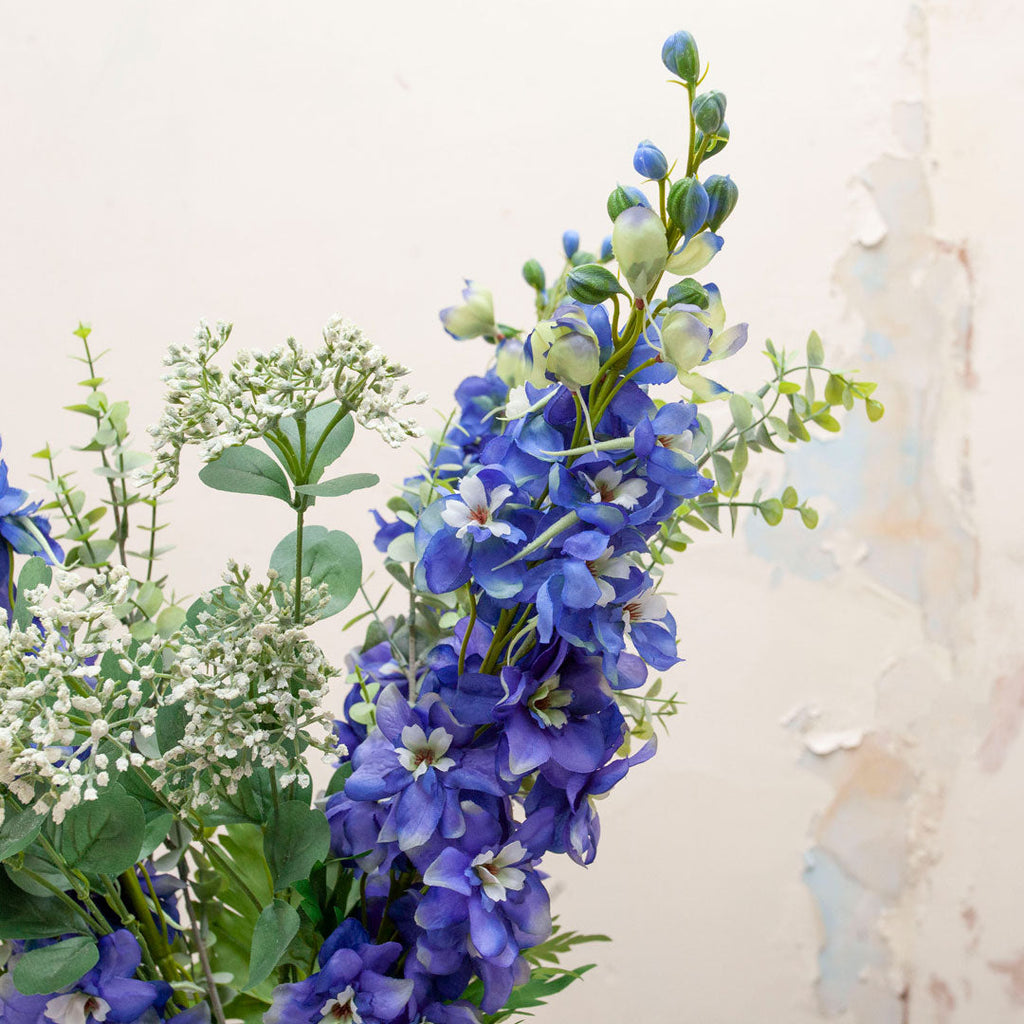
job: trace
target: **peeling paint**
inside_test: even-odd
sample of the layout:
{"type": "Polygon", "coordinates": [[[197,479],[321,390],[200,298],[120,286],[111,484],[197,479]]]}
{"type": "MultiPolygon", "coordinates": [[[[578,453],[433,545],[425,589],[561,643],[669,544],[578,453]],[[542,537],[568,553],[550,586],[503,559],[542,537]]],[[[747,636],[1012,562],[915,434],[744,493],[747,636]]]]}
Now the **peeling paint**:
{"type": "Polygon", "coordinates": [[[853,750],[860,746],[864,738],[864,729],[847,729],[849,730],[816,733],[804,736],[804,744],[809,751],[817,756],[826,756],[840,750],[853,750]]]}
{"type": "Polygon", "coordinates": [[[978,760],[984,772],[995,773],[1002,769],[1010,747],[1019,735],[1024,719],[1024,666],[1016,672],[999,678],[995,682],[989,704],[989,725],[978,752],[978,760]]]}

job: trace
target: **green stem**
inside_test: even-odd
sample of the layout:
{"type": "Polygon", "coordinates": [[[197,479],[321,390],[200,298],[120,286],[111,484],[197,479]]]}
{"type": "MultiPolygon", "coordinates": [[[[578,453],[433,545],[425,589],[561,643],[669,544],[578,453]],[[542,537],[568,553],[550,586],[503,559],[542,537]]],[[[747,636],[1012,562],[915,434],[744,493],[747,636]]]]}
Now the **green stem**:
{"type": "Polygon", "coordinates": [[[467,587],[470,606],[470,614],[466,629],[461,646],[458,661],[458,674],[461,676],[464,671],[467,652],[471,634],[474,629],[477,617],[477,606],[475,597],[472,591],[472,585],[468,583],[467,587]]]}
{"type": "MultiPolygon", "coordinates": [[[[217,1024],[226,1024],[226,1020],[214,977],[207,949],[197,922],[194,905],[188,887],[187,877],[183,878],[186,883],[183,894],[194,947],[198,955],[201,967],[206,984],[212,1014],[217,1024]]],[[[185,874],[184,867],[181,874],[185,874]]]]}
{"type": "MultiPolygon", "coordinates": [[[[158,968],[149,943],[143,921],[133,914],[124,903],[110,876],[102,873],[100,877],[106,892],[106,898],[110,906],[121,919],[126,928],[130,930],[139,945],[143,961],[154,977],[163,977],[163,973],[158,968]]],[[[147,910],[145,915],[152,930],[152,922],[147,910]]]]}
{"type": "Polygon", "coordinates": [[[310,469],[314,466],[321,449],[326,440],[336,426],[349,414],[350,410],[344,403],[324,430],[309,455],[309,459],[304,462],[304,466],[310,469]]]}
{"type": "Polygon", "coordinates": [[[296,623],[300,623],[301,617],[302,570],[305,500],[300,498],[301,503],[297,511],[296,540],[296,559],[294,589],[294,605],[293,618],[296,623]]]}
{"type": "Polygon", "coordinates": [[[82,917],[91,930],[95,929],[100,930],[102,935],[112,931],[102,919],[96,920],[80,905],[57,886],[44,877],[25,867],[21,867],[21,872],[38,884],[49,891],[58,899],[70,909],[82,917]]]}
{"type": "Polygon", "coordinates": [[[98,931],[102,934],[110,934],[113,930],[107,923],[102,913],[91,897],[88,886],[83,877],[76,874],[67,864],[50,842],[45,835],[41,834],[36,838],[52,862],[71,884],[76,894],[93,917],[98,931]]]}
{"type": "Polygon", "coordinates": [[[14,551],[13,547],[7,540],[3,540],[4,546],[7,555],[8,565],[8,578],[6,582],[8,601],[9,607],[13,610],[15,603],[15,588],[14,551]]]}

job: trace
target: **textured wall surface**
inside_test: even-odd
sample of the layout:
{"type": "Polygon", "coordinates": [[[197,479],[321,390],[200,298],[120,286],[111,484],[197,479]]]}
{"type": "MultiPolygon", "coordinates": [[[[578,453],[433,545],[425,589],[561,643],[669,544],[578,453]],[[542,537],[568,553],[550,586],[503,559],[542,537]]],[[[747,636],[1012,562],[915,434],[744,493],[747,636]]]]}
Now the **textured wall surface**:
{"type": "MultiPolygon", "coordinates": [[[[42,440],[67,449],[74,435],[71,329],[84,318],[110,357],[111,391],[131,398],[137,430],[158,414],[160,355],[168,342],[187,340],[198,317],[233,320],[239,344],[266,348],[290,334],[311,343],[331,312],[345,312],[405,362],[442,411],[457,378],[483,367],[483,349],[448,340],[435,318],[468,276],[494,288],[503,321],[525,322],[531,305],[518,268],[530,255],[554,266],[561,230],[574,226],[592,248],[608,230],[603,200],[617,180],[630,182],[633,145],[648,135],[671,153],[682,133],[678,90],[665,86],[659,44],[676,27],[693,30],[711,67],[709,84],[729,94],[732,143],[713,168],[736,178],[742,197],[713,270],[733,320],[749,320],[753,337],[796,346],[817,327],[834,359],[877,381],[888,415],[870,430],[859,415],[839,436],[763,467],[766,484],[792,483],[823,512],[819,529],[746,523],[734,541],[714,539],[686,554],[670,576],[686,661],[668,679],[687,702],[657,756],[602,805],[603,847],[592,869],[555,865],[556,909],[568,926],[615,937],[594,953],[600,968],[536,1017],[541,1022],[944,1024],[998,1024],[1024,1018],[1024,737],[1024,586],[1016,389],[1024,377],[1018,322],[1022,206],[1015,177],[1024,68],[1015,55],[1024,13],[1006,0],[792,0],[704,4],[568,2],[386,4],[209,2],[22,5],[3,0],[0,77],[4,156],[0,173],[0,429],[14,478],[24,480],[42,440]]],[[[204,489],[192,479],[175,492],[172,569],[180,593],[199,593],[229,554],[259,566],[289,525],[287,511],[204,489]]],[[[415,467],[413,452],[392,453],[369,441],[366,459],[393,481],[415,467]]],[[[368,549],[372,527],[359,494],[336,513],[368,549]]],[[[727,381],[752,388],[763,370],[753,343],[727,381]]],[[[340,655],[347,640],[326,631],[323,642],[340,655]]]]}

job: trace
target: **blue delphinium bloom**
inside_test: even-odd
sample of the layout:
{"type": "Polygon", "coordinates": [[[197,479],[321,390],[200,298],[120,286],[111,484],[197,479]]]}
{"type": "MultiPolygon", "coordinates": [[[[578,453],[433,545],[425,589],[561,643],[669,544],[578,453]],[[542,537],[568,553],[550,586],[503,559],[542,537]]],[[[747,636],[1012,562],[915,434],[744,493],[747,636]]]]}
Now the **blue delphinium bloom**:
{"type": "MultiPolygon", "coordinates": [[[[423,930],[419,945],[426,953],[437,949],[437,930],[451,929],[462,934],[463,947],[473,955],[487,991],[481,1008],[492,1013],[503,1005],[514,982],[520,951],[543,942],[551,932],[549,896],[535,868],[536,855],[531,852],[527,824],[507,835],[498,822],[485,813],[468,813],[465,835],[445,847],[423,870],[424,883],[429,887],[416,909],[415,921],[423,930]]],[[[450,945],[451,932],[447,933],[445,945],[450,945]]]]}
{"type": "Polygon", "coordinates": [[[36,514],[41,502],[28,503],[28,493],[10,485],[7,463],[0,458],[0,542],[5,541],[17,553],[28,556],[38,556],[53,564],[63,561],[63,551],[50,535],[50,525],[46,517],[36,514]]]}
{"type": "Polygon", "coordinates": [[[13,582],[14,567],[12,557],[13,553],[40,557],[52,565],[63,561],[64,555],[62,549],[50,536],[50,524],[46,517],[36,513],[42,503],[28,503],[28,492],[10,485],[7,463],[0,457],[0,610],[6,613],[8,623],[13,612],[14,588],[13,582]]]}
{"type": "Polygon", "coordinates": [[[142,960],[139,944],[129,931],[120,929],[98,939],[99,959],[95,966],[77,981],[55,994],[26,996],[16,990],[10,971],[0,976],[0,1023],[5,1024],[94,1024],[157,1021],[172,993],[171,987],[164,981],[146,982],[133,977],[142,960]]]}
{"type": "Polygon", "coordinates": [[[512,596],[521,588],[522,565],[507,563],[538,517],[525,496],[519,495],[513,481],[497,466],[487,466],[474,475],[461,478],[457,493],[445,496],[423,511],[415,531],[419,559],[417,577],[426,589],[435,593],[445,593],[462,587],[472,578],[490,594],[499,599],[512,596]]]}
{"type": "Polygon", "coordinates": [[[554,810],[554,815],[550,819],[550,833],[542,840],[549,851],[568,854],[574,861],[585,866],[594,861],[600,836],[600,825],[593,799],[605,795],[626,775],[630,768],[649,759],[656,752],[656,742],[653,737],[635,754],[610,760],[591,773],[573,772],[550,761],[542,770],[525,801],[526,812],[532,818],[539,809],[554,810]]]}
{"type": "Polygon", "coordinates": [[[346,919],[327,939],[317,955],[320,970],[299,982],[279,985],[274,989],[272,1005],[264,1016],[264,1024],[386,1024],[403,1019],[413,991],[413,981],[387,976],[403,952],[399,942],[373,944],[364,926],[352,919],[346,919]]]}
{"type": "Polygon", "coordinates": [[[696,406],[689,403],[669,403],[658,409],[652,417],[641,420],[634,429],[634,446],[637,455],[645,461],[646,477],[678,498],[692,498],[710,490],[713,485],[711,480],[701,475],[689,454],[696,434],[699,430],[696,406]]]}
{"type": "Polygon", "coordinates": [[[444,837],[458,837],[465,827],[461,796],[466,790],[501,796],[503,789],[495,775],[493,752],[473,747],[474,730],[457,722],[437,694],[425,694],[416,705],[412,706],[393,684],[384,690],[376,705],[376,726],[352,755],[353,772],[345,784],[345,795],[352,801],[376,801],[393,798],[379,835],[381,842],[396,842],[402,851],[423,845],[439,830],[444,837]]]}

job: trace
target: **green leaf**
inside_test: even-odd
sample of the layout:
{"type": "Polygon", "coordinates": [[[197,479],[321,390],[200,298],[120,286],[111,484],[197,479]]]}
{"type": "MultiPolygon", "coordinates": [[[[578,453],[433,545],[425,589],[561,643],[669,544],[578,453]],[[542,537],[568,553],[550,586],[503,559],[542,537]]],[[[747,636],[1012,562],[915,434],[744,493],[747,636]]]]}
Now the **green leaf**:
{"type": "Polygon", "coordinates": [[[0,861],[5,861],[19,853],[31,844],[40,831],[43,824],[47,819],[46,814],[38,814],[30,807],[21,808],[10,800],[5,802],[5,813],[3,823],[0,827],[0,861]]]}
{"type": "Polygon", "coordinates": [[[794,381],[780,381],[778,385],[777,390],[782,394],[794,394],[799,392],[800,387],[798,383],[794,381]]]}
{"type": "Polygon", "coordinates": [[[799,415],[795,409],[791,409],[787,418],[787,426],[791,435],[796,438],[803,441],[810,441],[810,435],[799,415]]]}
{"type": "Polygon", "coordinates": [[[296,492],[305,495],[328,497],[342,496],[355,490],[372,487],[379,483],[379,476],[372,473],[356,473],[335,478],[321,483],[301,485],[295,487],[296,492]]]}
{"type": "Polygon", "coordinates": [[[32,614],[28,606],[27,600],[29,591],[43,584],[49,585],[52,579],[52,570],[41,557],[32,557],[23,566],[18,576],[17,584],[18,594],[14,610],[14,621],[19,628],[24,629],[32,622],[32,614]]]}
{"type": "Polygon", "coordinates": [[[345,761],[333,774],[328,784],[325,795],[329,796],[344,789],[345,782],[352,773],[353,767],[350,761],[345,761]]]}
{"type": "Polygon", "coordinates": [[[83,802],[70,810],[64,820],[61,837],[60,849],[68,864],[86,873],[117,875],[133,866],[139,858],[145,837],[146,825],[144,813],[139,803],[119,787],[113,787],[101,793],[96,800],[83,802]]]}
{"type": "Polygon", "coordinates": [[[719,488],[724,494],[732,494],[736,483],[735,475],[729,461],[725,456],[720,453],[713,453],[712,460],[716,480],[719,488]]]}
{"type": "Polygon", "coordinates": [[[748,453],[748,446],[742,435],[737,441],[733,451],[731,462],[732,468],[738,478],[747,468],[749,458],[748,453]]]}
{"type": "Polygon", "coordinates": [[[12,970],[12,981],[19,992],[26,996],[54,993],[78,980],[95,966],[99,959],[99,952],[95,939],[88,936],[75,936],[50,945],[27,951],[18,958],[12,970]]]}
{"type": "Polygon", "coordinates": [[[784,513],[784,508],[782,502],[778,499],[773,498],[760,503],[758,507],[762,515],[767,523],[772,526],[778,525],[782,520],[784,513]]]}
{"type": "Polygon", "coordinates": [[[227,448],[216,460],[206,465],[199,473],[200,481],[215,489],[238,493],[260,494],[275,497],[287,503],[292,501],[287,479],[281,467],[265,453],[248,445],[227,448]]]}
{"type": "Polygon", "coordinates": [[[174,815],[169,812],[165,812],[150,820],[146,823],[144,837],[140,857],[144,858],[150,856],[166,838],[175,822],[174,815]]]}
{"type": "Polygon", "coordinates": [[[275,891],[279,891],[294,882],[307,877],[315,864],[327,858],[330,848],[330,829],[324,812],[311,808],[303,801],[288,801],[280,804],[278,809],[272,814],[264,838],[264,853],[272,875],[275,891]]]}
{"type": "Polygon", "coordinates": [[[813,529],[818,525],[819,517],[818,512],[813,508],[806,506],[802,506],[799,510],[802,520],[806,528],[813,529]]]}
{"type": "Polygon", "coordinates": [[[729,398],[728,403],[733,420],[738,430],[742,432],[751,426],[753,421],[753,416],[750,401],[740,394],[734,393],[729,398]]]}
{"type": "Polygon", "coordinates": [[[299,913],[289,904],[276,898],[272,904],[264,909],[260,915],[253,933],[250,960],[249,977],[242,988],[248,989],[254,988],[267,978],[286,952],[300,925],[299,913]]]}
{"type": "Polygon", "coordinates": [[[155,719],[155,737],[161,754],[165,755],[179,743],[185,734],[186,722],[188,717],[184,704],[179,703],[161,705],[157,711],[155,719]]]}
{"type": "Polygon", "coordinates": [[[82,919],[55,898],[40,898],[31,896],[13,883],[4,871],[0,871],[0,939],[29,939],[44,938],[81,931],[82,919]]]}
{"type": "Polygon", "coordinates": [[[161,589],[151,581],[146,581],[141,587],[133,599],[135,603],[149,618],[153,618],[159,611],[163,604],[163,595],[161,589]]]}
{"type": "Polygon", "coordinates": [[[793,509],[797,507],[799,499],[798,494],[795,488],[791,486],[787,486],[784,491],[781,497],[781,502],[784,508],[789,509],[793,509]]]}
{"type": "Polygon", "coordinates": [[[207,826],[250,823],[261,824],[266,820],[273,802],[272,787],[269,770],[258,766],[251,776],[244,777],[238,781],[237,788],[233,794],[220,794],[218,807],[214,810],[204,810],[202,814],[203,824],[207,826]]]}
{"type": "Polygon", "coordinates": [[[812,331],[807,342],[807,355],[808,363],[813,366],[819,366],[823,365],[825,357],[823,344],[817,332],[812,331]]]}
{"type": "Polygon", "coordinates": [[[824,395],[826,401],[831,405],[838,405],[842,403],[844,390],[846,387],[844,380],[840,377],[834,374],[830,374],[825,386],[824,395]]]}
{"type": "Polygon", "coordinates": [[[171,605],[163,608],[156,618],[156,627],[161,636],[166,639],[173,635],[185,623],[186,611],[178,606],[171,605]]]}
{"type": "MultiPolygon", "coordinates": [[[[304,530],[304,539],[302,559],[302,575],[310,578],[314,587],[326,582],[330,596],[329,602],[320,614],[323,619],[338,613],[350,603],[357,592],[362,579],[362,562],[358,547],[353,539],[341,531],[330,531],[320,526],[307,526],[304,530]]],[[[270,565],[285,582],[294,580],[296,560],[296,534],[294,530],[280,542],[271,556],[270,565]]]]}
{"type": "Polygon", "coordinates": [[[879,401],[872,399],[867,399],[865,403],[865,408],[869,421],[876,422],[884,416],[884,405],[879,401]]]}

